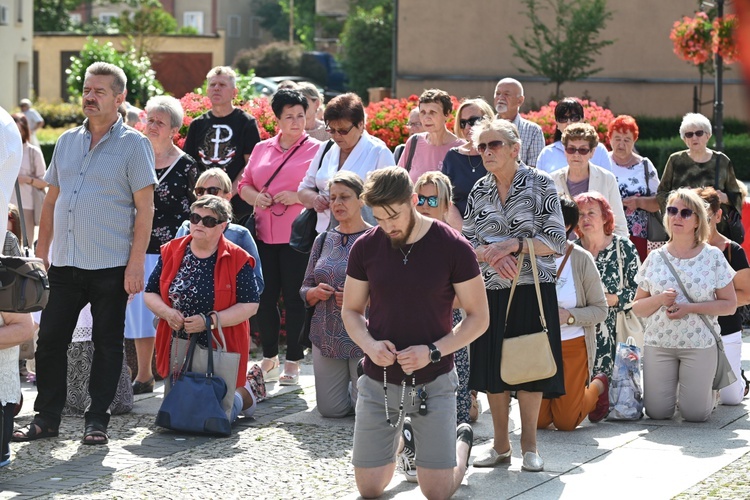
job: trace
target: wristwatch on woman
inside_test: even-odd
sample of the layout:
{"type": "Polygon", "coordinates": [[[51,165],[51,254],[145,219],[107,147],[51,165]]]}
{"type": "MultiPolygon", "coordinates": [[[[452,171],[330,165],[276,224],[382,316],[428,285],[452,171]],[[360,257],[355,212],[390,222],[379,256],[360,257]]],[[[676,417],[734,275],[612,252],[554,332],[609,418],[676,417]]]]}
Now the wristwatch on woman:
{"type": "Polygon", "coordinates": [[[575,323],[575,319],[572,314],[568,313],[570,314],[569,317],[566,322],[568,326],[569,325],[573,325],[575,323]]]}

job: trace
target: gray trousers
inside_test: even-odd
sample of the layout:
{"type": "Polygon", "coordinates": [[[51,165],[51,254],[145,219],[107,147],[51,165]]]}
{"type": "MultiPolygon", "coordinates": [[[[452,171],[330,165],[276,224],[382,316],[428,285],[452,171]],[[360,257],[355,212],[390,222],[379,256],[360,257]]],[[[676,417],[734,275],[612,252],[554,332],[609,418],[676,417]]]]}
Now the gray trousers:
{"type": "Polygon", "coordinates": [[[341,418],[353,413],[357,398],[357,368],[358,358],[342,359],[326,358],[314,344],[312,347],[317,409],[323,417],[332,418],[341,418]]]}
{"type": "Polygon", "coordinates": [[[680,412],[686,421],[701,422],[706,421],[712,413],[714,400],[712,385],[717,363],[717,349],[715,345],[702,349],[692,348],[680,349],[645,346],[643,374],[644,382],[644,404],[647,415],[653,419],[672,419],[678,400],[680,412]]]}

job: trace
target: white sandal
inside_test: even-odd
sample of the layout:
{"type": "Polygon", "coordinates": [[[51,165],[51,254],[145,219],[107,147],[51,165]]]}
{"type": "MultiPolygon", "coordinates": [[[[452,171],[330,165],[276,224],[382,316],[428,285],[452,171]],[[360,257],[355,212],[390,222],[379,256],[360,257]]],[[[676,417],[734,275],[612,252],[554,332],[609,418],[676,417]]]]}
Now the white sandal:
{"type": "Polygon", "coordinates": [[[279,377],[279,384],[282,386],[287,386],[298,385],[299,381],[299,361],[294,361],[286,360],[284,373],[279,377]],[[297,373],[293,375],[286,373],[286,366],[288,363],[297,367],[297,373]]]}
{"type": "Polygon", "coordinates": [[[267,371],[263,371],[261,368],[265,382],[275,382],[279,381],[280,369],[280,363],[278,357],[270,358],[265,358],[264,356],[263,360],[271,361],[273,367],[267,371]]]}

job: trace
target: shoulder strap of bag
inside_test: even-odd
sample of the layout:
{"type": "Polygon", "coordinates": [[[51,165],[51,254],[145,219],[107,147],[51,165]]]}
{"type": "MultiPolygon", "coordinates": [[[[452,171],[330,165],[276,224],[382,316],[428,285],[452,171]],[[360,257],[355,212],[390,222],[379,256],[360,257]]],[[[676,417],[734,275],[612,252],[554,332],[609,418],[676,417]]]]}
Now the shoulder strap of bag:
{"type": "MultiPolygon", "coordinates": [[[[695,303],[695,302],[687,291],[676,270],[665,254],[666,250],[662,247],[659,251],[661,257],[666,264],[672,274],[675,278],[683,294],[690,303],[695,303]]],[[[721,337],[716,331],[711,323],[704,314],[698,314],[698,315],[711,332],[716,342],[719,349],[723,350],[723,343],[721,337]]]]}
{"type": "Polygon", "coordinates": [[[564,268],[573,249],[573,243],[569,242],[567,243],[568,247],[565,254],[564,253],[564,258],[561,263],[558,269],[556,274],[556,278],[559,278],[564,268]]]}
{"type": "Polygon", "coordinates": [[[617,256],[619,276],[619,285],[618,290],[622,290],[624,287],[624,262],[622,257],[621,248],[621,242],[613,234],[616,244],[617,256]]]}
{"type": "Polygon", "coordinates": [[[25,255],[27,258],[29,255],[29,244],[26,229],[24,217],[24,213],[19,183],[17,178],[15,184],[15,191],[18,204],[20,222],[24,249],[25,255]]]}
{"type": "Polygon", "coordinates": [[[326,155],[333,145],[335,143],[334,142],[331,138],[326,144],[324,148],[323,154],[321,156],[318,166],[318,172],[322,167],[323,161],[326,155]]]}
{"type": "Polygon", "coordinates": [[[167,169],[162,176],[157,179],[157,185],[161,183],[168,175],[175,166],[177,162],[181,159],[183,155],[179,155],[175,160],[167,169]]]}
{"type": "Polygon", "coordinates": [[[712,151],[716,158],[715,161],[715,177],[714,188],[719,191],[719,180],[720,176],[719,173],[720,157],[720,153],[717,151],[712,151]]]}
{"type": "Polygon", "coordinates": [[[409,151],[405,165],[407,172],[410,172],[413,158],[416,149],[418,138],[416,134],[410,137],[408,141],[409,151]]]}
{"type": "MultiPolygon", "coordinates": [[[[531,264],[535,289],[537,297],[540,315],[542,329],[546,332],[547,330],[546,321],[544,313],[543,304],[541,296],[538,272],[532,238],[526,238],[529,255],[529,259],[531,264]]],[[[521,253],[519,257],[517,273],[513,280],[506,310],[505,325],[507,329],[507,326],[508,315],[510,310],[515,289],[520,276],[525,254],[521,253]]]]}
{"type": "Polygon", "coordinates": [[[272,175],[268,180],[262,187],[261,192],[267,189],[272,181],[273,181],[287,161],[290,159],[299,148],[303,144],[307,141],[308,137],[305,137],[286,157],[277,168],[272,175]]]}
{"type": "Polygon", "coordinates": [[[649,185],[649,178],[647,160],[645,157],[642,162],[643,166],[645,184],[646,188],[646,196],[651,196],[651,193],[649,185]]]}

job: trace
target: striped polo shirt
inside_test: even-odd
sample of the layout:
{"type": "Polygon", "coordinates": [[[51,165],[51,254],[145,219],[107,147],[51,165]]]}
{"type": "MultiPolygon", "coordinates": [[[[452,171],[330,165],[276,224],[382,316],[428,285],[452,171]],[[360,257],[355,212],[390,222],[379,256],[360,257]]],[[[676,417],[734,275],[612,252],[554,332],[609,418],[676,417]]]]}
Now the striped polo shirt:
{"type": "Polygon", "coordinates": [[[119,114],[118,119],[93,149],[89,150],[91,139],[87,119],[83,125],[63,133],[56,144],[50,166],[45,176],[45,182],[60,189],[54,212],[54,235],[51,254],[51,264],[57,266],[69,266],[90,270],[103,269],[127,265],[132,244],[135,215],[134,193],[156,182],[153,150],[148,138],[124,124],[119,114]]]}

